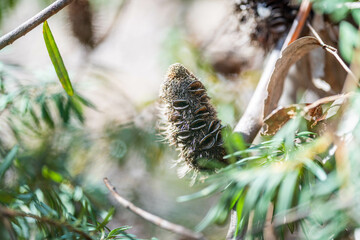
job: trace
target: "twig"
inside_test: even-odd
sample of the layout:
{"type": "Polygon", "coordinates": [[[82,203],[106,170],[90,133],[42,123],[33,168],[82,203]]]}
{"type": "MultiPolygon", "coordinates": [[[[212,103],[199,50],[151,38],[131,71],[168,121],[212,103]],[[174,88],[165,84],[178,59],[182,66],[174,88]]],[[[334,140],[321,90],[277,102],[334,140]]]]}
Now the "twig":
{"type": "Polygon", "coordinates": [[[1,37],[0,40],[0,50],[4,48],[4,47],[13,43],[14,41],[23,36],[27,33],[46,20],[50,17],[55,14],[66,6],[70,4],[73,0],[58,0],[44,9],[40,12],[25,22],[23,23],[15,29],[1,37]]]}
{"type": "Polygon", "coordinates": [[[347,73],[348,73],[358,86],[360,86],[359,84],[359,80],[351,70],[341,58],[338,54],[337,51],[337,49],[324,43],[322,39],[321,39],[319,35],[311,25],[310,23],[307,23],[307,25],[315,37],[319,42],[324,50],[325,50],[334,56],[347,73]]]}
{"type": "Polygon", "coordinates": [[[168,230],[186,237],[189,239],[200,239],[204,240],[205,239],[202,233],[197,233],[180,225],[172,223],[159,217],[139,208],[129,201],[120,196],[117,192],[115,188],[110,182],[107,178],[104,178],[104,182],[106,186],[110,191],[113,196],[117,201],[119,203],[123,206],[141,217],[150,222],[164,229],[168,230]]]}
{"type": "Polygon", "coordinates": [[[283,50],[290,44],[296,40],[299,36],[302,30],[308,16],[311,10],[311,7],[312,5],[309,0],[303,0],[300,6],[300,8],[295,20],[294,21],[290,29],[286,39],[283,46],[282,50],[283,50]]]}
{"type": "Polygon", "coordinates": [[[353,94],[353,92],[350,92],[346,94],[340,94],[326,97],[319,99],[316,101],[305,107],[304,106],[304,111],[306,114],[309,110],[314,108],[322,104],[335,101],[342,98],[345,99],[351,97],[353,94]]]}
{"type": "Polygon", "coordinates": [[[41,222],[59,227],[64,227],[68,229],[69,231],[74,232],[80,235],[85,239],[89,240],[93,239],[85,232],[70,225],[69,223],[55,220],[47,217],[41,217],[33,214],[17,211],[0,206],[0,216],[11,218],[16,217],[27,217],[32,218],[40,222],[41,222]]]}
{"type": "Polygon", "coordinates": [[[263,117],[264,101],[267,95],[267,86],[270,78],[273,72],[276,62],[280,55],[280,51],[283,41],[280,41],[275,49],[271,53],[267,63],[258,84],[254,93],[245,111],[240,120],[233,131],[239,133],[243,136],[245,142],[251,143],[256,136],[258,132],[263,124],[263,117]]]}

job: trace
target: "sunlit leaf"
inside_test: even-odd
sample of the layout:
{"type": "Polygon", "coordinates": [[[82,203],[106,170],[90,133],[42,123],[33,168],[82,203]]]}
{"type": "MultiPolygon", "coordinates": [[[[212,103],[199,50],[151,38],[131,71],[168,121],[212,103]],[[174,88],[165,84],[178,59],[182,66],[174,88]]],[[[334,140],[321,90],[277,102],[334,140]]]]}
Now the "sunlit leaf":
{"type": "Polygon", "coordinates": [[[124,227],[117,228],[112,230],[108,235],[106,239],[114,239],[117,235],[121,234],[125,231],[131,228],[132,227],[126,226],[122,226],[124,227]]]}
{"type": "Polygon", "coordinates": [[[42,170],[42,174],[44,178],[47,178],[59,183],[62,182],[63,178],[63,177],[60,173],[50,170],[47,166],[43,166],[42,170]]]}
{"type": "Polygon", "coordinates": [[[57,46],[51,31],[47,22],[46,20],[43,25],[43,35],[46,46],[50,57],[58,77],[63,87],[69,96],[73,96],[74,92],[70,80],[69,76],[57,46]]]}
{"type": "Polygon", "coordinates": [[[304,162],[306,166],[318,179],[322,181],[326,180],[327,176],[324,170],[319,166],[311,160],[309,159],[304,159],[304,162]]]}
{"type": "Polygon", "coordinates": [[[178,197],[177,200],[179,202],[183,202],[196,199],[203,197],[208,196],[213,193],[217,191],[219,191],[218,190],[220,186],[216,184],[213,184],[205,188],[200,191],[190,195],[178,197]]]}

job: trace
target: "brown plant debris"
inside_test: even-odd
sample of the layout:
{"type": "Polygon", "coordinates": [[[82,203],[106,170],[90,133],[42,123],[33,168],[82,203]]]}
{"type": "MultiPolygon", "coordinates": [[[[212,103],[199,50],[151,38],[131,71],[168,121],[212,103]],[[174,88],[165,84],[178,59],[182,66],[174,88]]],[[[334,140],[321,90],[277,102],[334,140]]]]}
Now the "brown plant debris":
{"type": "Polygon", "coordinates": [[[190,72],[183,66],[177,63],[170,66],[167,73],[165,80],[161,86],[160,95],[164,105],[163,107],[165,120],[165,134],[168,141],[180,151],[179,158],[179,162],[185,162],[186,168],[184,174],[193,168],[196,172],[200,170],[213,171],[227,163],[223,158],[225,154],[221,132],[222,126],[214,108],[211,104],[204,85],[190,72]]]}
{"type": "Polygon", "coordinates": [[[94,30],[93,21],[93,14],[89,0],[76,0],[71,4],[70,4],[68,9],[69,17],[71,24],[73,35],[78,39],[81,44],[90,48],[94,48],[95,44],[94,30]]]}

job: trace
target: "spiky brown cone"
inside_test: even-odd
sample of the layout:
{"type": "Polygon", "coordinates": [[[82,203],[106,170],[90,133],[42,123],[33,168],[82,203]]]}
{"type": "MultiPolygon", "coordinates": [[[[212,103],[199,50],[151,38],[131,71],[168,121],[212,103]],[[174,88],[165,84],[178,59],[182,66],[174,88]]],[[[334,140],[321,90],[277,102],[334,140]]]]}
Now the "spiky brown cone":
{"type": "Polygon", "coordinates": [[[222,126],[220,121],[217,117],[215,109],[211,104],[207,95],[205,87],[196,77],[180,64],[176,63],[169,67],[165,80],[162,85],[160,92],[160,96],[164,104],[164,113],[166,120],[166,129],[165,133],[170,144],[175,145],[180,152],[180,160],[183,160],[191,169],[200,170],[213,171],[221,165],[228,164],[223,158],[225,154],[221,132],[222,126]]]}
{"type": "Polygon", "coordinates": [[[293,0],[235,0],[234,3],[235,13],[239,19],[240,23],[243,24],[248,21],[252,22],[249,30],[252,41],[258,43],[263,49],[268,50],[272,48],[282,36],[283,34],[287,32],[295,18],[298,8],[298,4],[292,4],[293,0]]]}

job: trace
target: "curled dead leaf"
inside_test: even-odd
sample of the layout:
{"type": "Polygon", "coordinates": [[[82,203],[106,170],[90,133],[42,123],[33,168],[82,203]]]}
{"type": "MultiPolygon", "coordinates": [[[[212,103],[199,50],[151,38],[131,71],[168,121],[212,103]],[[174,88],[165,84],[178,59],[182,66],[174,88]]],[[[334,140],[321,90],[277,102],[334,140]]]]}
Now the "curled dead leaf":
{"type": "Polygon", "coordinates": [[[282,53],[281,57],[277,61],[269,82],[267,88],[267,96],[265,100],[264,107],[263,116],[266,117],[276,108],[283,91],[284,82],[288,72],[291,66],[300,59],[312,50],[321,46],[320,42],[316,38],[312,37],[304,37],[295,41],[286,48],[282,53]]]}
{"type": "Polygon", "coordinates": [[[297,114],[301,114],[301,115],[307,122],[310,129],[312,129],[319,124],[318,123],[328,119],[336,114],[338,107],[342,105],[345,99],[349,97],[352,93],[347,94],[335,95],[319,99],[313,103],[309,104],[294,104],[287,107],[283,107],[276,109],[267,116],[264,120],[264,127],[261,133],[262,135],[269,136],[276,134],[278,130],[286,124],[290,119],[294,118],[297,114]],[[336,108],[335,113],[331,113],[329,112],[335,108],[336,108]]]}

